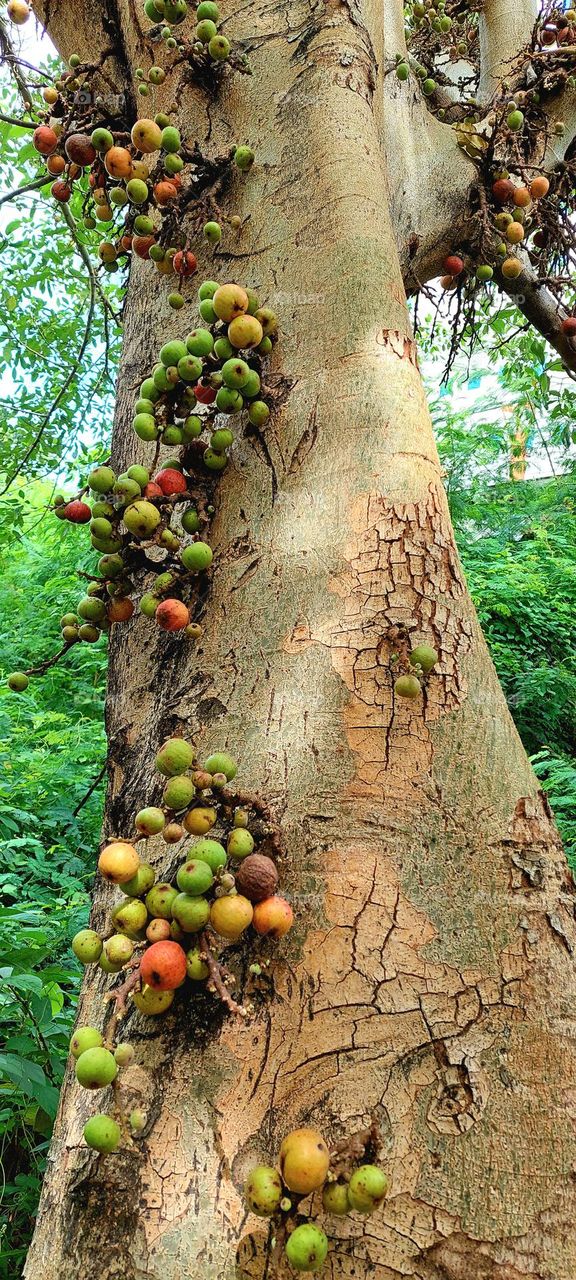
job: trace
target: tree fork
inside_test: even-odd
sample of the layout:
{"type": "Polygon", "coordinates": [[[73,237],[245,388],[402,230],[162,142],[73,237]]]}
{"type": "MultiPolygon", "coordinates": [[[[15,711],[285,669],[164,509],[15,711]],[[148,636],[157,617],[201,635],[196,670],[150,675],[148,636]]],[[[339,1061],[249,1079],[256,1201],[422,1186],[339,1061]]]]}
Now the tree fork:
{"type": "MultiPolygon", "coordinates": [[[[204,750],[226,746],[240,757],[241,778],[267,798],[282,822],[288,851],[285,867],[299,925],[269,966],[270,986],[247,1021],[234,1019],[211,997],[179,998],[164,1020],[125,1019],[140,1064],[125,1073],[149,1118],[138,1150],[96,1161],[80,1144],[87,1104],[67,1077],[25,1280],[80,1280],[97,1265],[100,1280],[262,1279],[267,1269],[267,1230],[245,1214],[241,1185],[255,1160],[270,1161],[291,1125],[315,1123],[334,1147],[374,1121],[383,1135],[382,1160],[393,1184],[389,1201],[370,1221],[330,1218],[326,1277],[437,1280],[573,1280],[576,1145],[571,1114],[576,1075],[572,1014],[575,992],[573,887],[551,818],[509,714],[477,623],[457,556],[407,314],[401,264],[407,253],[390,212],[402,205],[403,130],[395,160],[390,100],[384,95],[383,5],[260,1],[230,14],[230,27],[249,53],[255,76],[230,79],[213,102],[191,85],[180,87],[180,124],[185,137],[223,152],[237,140],[253,142],[258,156],[248,185],[236,178],[230,207],[248,217],[235,248],[222,247],[205,272],[256,286],[278,312],[283,336],[273,362],[292,387],[260,437],[243,437],[219,486],[213,583],[206,601],[203,640],[190,655],[136,618],[111,646],[107,721],[111,750],[106,832],[125,831],[146,788],[158,742],[179,726],[204,750]],[[415,705],[394,697],[392,627],[437,647],[441,660],[415,705]]],[[[113,446],[113,465],[147,459],[128,427],[133,390],[166,332],[167,314],[146,264],[136,263],[131,274],[113,446]]],[[[88,55],[77,43],[83,8],[52,2],[49,25],[62,49],[88,55]]],[[[123,3],[116,14],[133,68],[144,58],[138,15],[123,3]]],[[[444,200],[446,237],[463,210],[458,180],[430,205],[434,221],[444,200]]],[[[81,1020],[100,1018],[102,992],[83,988],[81,1020]]],[[[104,887],[95,894],[94,925],[103,923],[112,893],[104,887]]],[[[190,327],[186,309],[173,332],[190,327]]],[[[102,10],[90,10],[90,35],[102,10]]]]}

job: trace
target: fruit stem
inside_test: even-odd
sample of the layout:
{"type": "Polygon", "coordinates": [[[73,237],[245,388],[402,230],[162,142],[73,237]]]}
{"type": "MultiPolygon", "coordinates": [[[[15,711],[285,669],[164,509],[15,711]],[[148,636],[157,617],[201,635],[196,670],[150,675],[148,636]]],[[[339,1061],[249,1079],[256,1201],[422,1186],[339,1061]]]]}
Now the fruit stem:
{"type": "Polygon", "coordinates": [[[211,948],[210,938],[205,930],[200,934],[200,946],[202,955],[209,970],[209,983],[231,1013],[243,1018],[248,1017],[248,1011],[245,1007],[238,1004],[229,991],[223,979],[221,966],[215,957],[211,948]]]}

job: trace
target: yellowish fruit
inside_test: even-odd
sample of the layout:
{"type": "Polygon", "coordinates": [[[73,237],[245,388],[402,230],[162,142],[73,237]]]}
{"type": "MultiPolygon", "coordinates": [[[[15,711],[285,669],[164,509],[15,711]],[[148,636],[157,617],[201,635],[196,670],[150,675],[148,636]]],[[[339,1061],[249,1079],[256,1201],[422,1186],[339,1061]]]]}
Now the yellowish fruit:
{"type": "Polygon", "coordinates": [[[150,1016],[156,1016],[166,1012],[173,1002],[175,994],[174,990],[167,990],[163,991],[144,986],[141,992],[135,992],[133,997],[134,1003],[139,1011],[144,1014],[150,1016]]]}
{"type": "Polygon", "coordinates": [[[310,1128],[301,1128],[293,1131],[286,1136],[281,1146],[279,1159],[280,1169],[284,1182],[288,1189],[298,1194],[306,1195],[320,1188],[325,1181],[330,1162],[329,1150],[320,1132],[310,1128]]]}
{"type": "Polygon", "coordinates": [[[132,879],[140,865],[140,860],[136,849],[128,842],[117,841],[109,844],[102,850],[98,862],[98,868],[104,879],[113,884],[122,884],[132,879]]]}
{"type": "Polygon", "coordinates": [[[212,926],[219,935],[230,940],[237,940],[250,924],[253,916],[253,907],[249,900],[240,895],[234,895],[218,898],[213,902],[210,913],[210,922],[212,926]]]}

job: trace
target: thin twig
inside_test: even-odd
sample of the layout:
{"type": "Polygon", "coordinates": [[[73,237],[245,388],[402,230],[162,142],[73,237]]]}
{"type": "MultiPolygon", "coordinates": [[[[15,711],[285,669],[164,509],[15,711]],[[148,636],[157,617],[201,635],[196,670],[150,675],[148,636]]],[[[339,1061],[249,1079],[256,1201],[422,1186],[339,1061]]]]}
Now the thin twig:
{"type": "Polygon", "coordinates": [[[209,970],[209,983],[222,1001],[231,1012],[240,1017],[244,1018],[248,1016],[248,1010],[236,1002],[223,981],[220,966],[212,951],[209,936],[205,930],[200,934],[200,946],[202,957],[205,961],[209,970]]]}
{"type": "Polygon", "coordinates": [[[0,197],[0,206],[7,202],[13,200],[18,196],[24,193],[38,189],[50,182],[50,174],[43,175],[45,176],[38,177],[23,185],[7,193],[0,197]]]}
{"type": "Polygon", "coordinates": [[[107,759],[96,777],[93,781],[90,787],[84,795],[79,803],[73,811],[73,817],[76,817],[80,811],[88,801],[93,793],[96,789],[106,773],[107,765],[107,759]]]}
{"type": "Polygon", "coordinates": [[[98,292],[103,304],[105,310],[109,312],[115,323],[120,327],[120,318],[114,310],[101,285],[94,270],[93,265],[86,247],[79,238],[75,220],[68,206],[64,203],[61,207],[64,218],[70,231],[77,249],[86,267],[95,288],[98,292]]]}
{"type": "Polygon", "coordinates": [[[2,112],[0,112],[0,120],[11,125],[24,129],[35,130],[37,126],[35,122],[27,121],[9,115],[2,112]]]}

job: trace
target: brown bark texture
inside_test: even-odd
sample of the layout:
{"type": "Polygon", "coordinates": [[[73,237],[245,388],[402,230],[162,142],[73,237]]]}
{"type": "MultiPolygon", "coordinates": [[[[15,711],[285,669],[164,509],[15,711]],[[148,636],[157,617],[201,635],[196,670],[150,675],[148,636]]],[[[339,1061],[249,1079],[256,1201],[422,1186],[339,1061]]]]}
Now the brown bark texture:
{"type": "MultiPolygon", "coordinates": [[[[287,850],[281,876],[296,909],[297,927],[281,944],[261,944],[271,962],[263,978],[250,978],[248,946],[230,945],[227,957],[253,1013],[237,1022],[209,994],[180,994],[162,1021],[129,1014],[123,1035],[137,1046],[137,1063],[125,1076],[150,1118],[135,1152],[99,1159],[82,1144],[82,1127],[94,1107],[68,1071],[25,1280],[264,1280],[267,1228],[244,1209],[241,1186],[253,1163],[273,1161],[287,1129],[313,1123],[334,1143],[378,1118],[392,1189],[384,1208],[372,1217],[330,1218],[326,1280],[572,1280],[576,1271],[576,1054],[574,1048],[574,891],[554,824],[513,725],[477,622],[456,551],[406,308],[410,253],[405,231],[418,238],[423,263],[437,261],[464,220],[473,167],[444,129],[384,71],[402,40],[401,8],[387,0],[251,0],[226,6],[224,32],[244,45],[255,75],[225,75],[215,95],[173,75],[156,104],[177,102],[183,135],[214,155],[242,140],[254,145],[258,159],[248,179],[234,178],[224,201],[227,211],[249,216],[238,239],[200,263],[205,276],[252,286],[278,312],[282,333],[272,361],[280,401],[265,430],[241,437],[217,491],[214,570],[203,601],[204,639],[193,649],[136,616],[111,643],[108,703],[110,782],[105,834],[127,835],[140,805],[153,802],[153,755],[166,735],[183,730],[203,752],[226,747],[239,760],[239,781],[267,798],[281,819],[287,850]],[[398,651],[398,628],[441,654],[421,700],[394,698],[391,655],[398,651]],[[437,184],[425,189],[428,158],[437,184]]],[[[180,337],[197,323],[194,287],[183,313],[168,313],[165,284],[141,262],[131,272],[113,454],[119,465],[149,459],[130,429],[131,399],[168,332],[180,337]]],[[[131,89],[135,66],[151,64],[146,20],[133,0],[51,0],[43,16],[62,51],[91,55],[112,40],[118,57],[105,65],[111,89],[131,89]]],[[[108,978],[85,982],[79,1021],[100,1024],[108,978]]],[[[149,843],[163,877],[180,861],[157,840],[149,843]]],[[[98,885],[92,919],[100,927],[115,893],[98,885]]]]}

